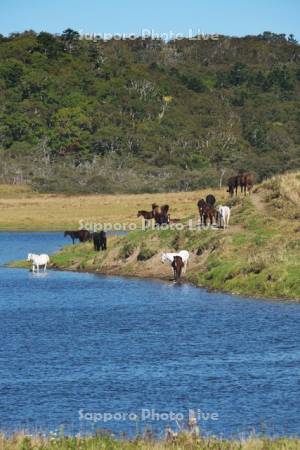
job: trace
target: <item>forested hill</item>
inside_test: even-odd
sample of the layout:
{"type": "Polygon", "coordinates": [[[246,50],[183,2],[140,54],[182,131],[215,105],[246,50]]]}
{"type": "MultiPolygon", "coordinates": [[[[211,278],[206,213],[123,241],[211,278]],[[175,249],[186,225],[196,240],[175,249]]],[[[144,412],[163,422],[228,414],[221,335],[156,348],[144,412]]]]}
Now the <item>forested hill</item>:
{"type": "Polygon", "coordinates": [[[43,32],[38,34],[31,31],[0,38],[0,182],[19,183],[30,183],[37,189],[43,191],[88,192],[147,191],[191,189],[218,184],[222,175],[225,181],[232,173],[242,169],[252,170],[259,180],[269,175],[300,167],[300,48],[293,37],[266,32],[261,35],[238,38],[221,36],[217,39],[179,40],[166,43],[158,39],[112,40],[106,42],[81,39],[78,33],[69,29],[58,36],[43,32]]]}

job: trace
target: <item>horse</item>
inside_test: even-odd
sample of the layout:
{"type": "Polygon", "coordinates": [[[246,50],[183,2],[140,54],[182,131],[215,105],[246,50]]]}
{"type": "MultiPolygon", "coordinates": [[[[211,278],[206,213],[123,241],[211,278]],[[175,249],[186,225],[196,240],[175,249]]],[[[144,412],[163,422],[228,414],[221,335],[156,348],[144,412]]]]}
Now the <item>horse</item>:
{"type": "Polygon", "coordinates": [[[98,232],[94,232],[92,235],[94,247],[94,251],[107,250],[107,239],[105,231],[101,230],[103,231],[98,232]]]}
{"type": "Polygon", "coordinates": [[[184,265],[183,266],[183,272],[181,273],[185,274],[186,272],[188,262],[189,258],[189,252],[185,250],[183,250],[177,253],[162,253],[161,258],[161,262],[163,263],[168,262],[171,264],[172,264],[175,256],[180,256],[184,265]]]}
{"type": "Polygon", "coordinates": [[[40,254],[40,255],[29,253],[27,259],[27,261],[32,261],[32,272],[34,272],[36,266],[36,271],[39,272],[39,268],[40,266],[44,266],[44,273],[46,270],[48,262],[49,264],[50,259],[48,255],[46,254],[40,254]]]}
{"type": "Polygon", "coordinates": [[[251,193],[254,183],[254,175],[249,172],[248,172],[241,174],[239,177],[239,181],[242,194],[244,191],[244,195],[246,195],[248,190],[249,195],[251,193]]]}
{"type": "Polygon", "coordinates": [[[92,239],[92,234],[87,230],[79,230],[77,231],[65,231],[64,233],[64,237],[69,236],[70,236],[74,245],[75,239],[78,239],[81,243],[92,239]]]}
{"type": "Polygon", "coordinates": [[[203,225],[204,217],[204,209],[206,205],[206,203],[204,199],[200,199],[197,203],[198,208],[200,217],[200,223],[201,227],[203,225]]]}
{"type": "Polygon", "coordinates": [[[152,211],[139,210],[137,216],[138,217],[142,216],[144,219],[145,223],[145,227],[147,228],[151,222],[151,221],[154,217],[153,208],[152,211]]]}
{"type": "Polygon", "coordinates": [[[240,176],[238,175],[229,178],[227,183],[228,187],[227,192],[229,192],[230,196],[233,196],[235,191],[235,195],[237,196],[238,187],[240,184],[240,176]]]}
{"type": "Polygon", "coordinates": [[[212,207],[215,205],[216,199],[212,194],[208,194],[206,197],[206,203],[212,207]]]}
{"type": "Polygon", "coordinates": [[[228,227],[230,218],[230,214],[231,212],[229,207],[228,206],[224,206],[221,205],[217,206],[217,215],[220,222],[220,228],[222,224],[223,221],[223,228],[225,229],[228,227]]]}
{"type": "Polygon", "coordinates": [[[180,277],[181,277],[182,269],[184,268],[184,264],[181,256],[175,256],[171,265],[172,265],[174,273],[174,279],[176,282],[179,281],[180,277]]]}
{"type": "Polygon", "coordinates": [[[207,221],[208,217],[211,225],[213,225],[213,219],[214,219],[216,215],[216,211],[214,207],[214,206],[209,205],[204,199],[200,199],[197,204],[199,211],[200,219],[200,223],[201,227],[202,225],[206,226],[207,225],[207,221]]]}
{"type": "Polygon", "coordinates": [[[170,216],[168,213],[169,209],[169,205],[163,205],[160,209],[160,211],[159,212],[158,205],[154,204],[152,206],[153,216],[155,220],[155,224],[156,226],[160,226],[164,224],[169,224],[170,222],[170,216]]]}
{"type": "Polygon", "coordinates": [[[245,196],[248,190],[249,195],[250,194],[254,184],[254,175],[249,172],[241,172],[241,173],[228,179],[228,188],[227,192],[232,196],[235,194],[237,197],[238,186],[240,186],[241,190],[242,194],[243,193],[243,191],[245,196]]]}

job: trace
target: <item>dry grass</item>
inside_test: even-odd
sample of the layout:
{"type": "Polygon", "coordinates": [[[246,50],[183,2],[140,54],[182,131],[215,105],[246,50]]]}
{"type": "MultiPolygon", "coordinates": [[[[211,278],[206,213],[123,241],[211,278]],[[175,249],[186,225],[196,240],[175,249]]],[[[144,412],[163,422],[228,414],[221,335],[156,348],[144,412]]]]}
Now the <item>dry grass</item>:
{"type": "Polygon", "coordinates": [[[275,176],[264,182],[261,187],[265,192],[265,200],[272,206],[274,210],[277,210],[279,214],[286,215],[291,218],[300,218],[300,176],[299,172],[298,172],[275,176]]]}
{"type": "Polygon", "coordinates": [[[80,220],[96,223],[142,223],[137,217],[137,210],[142,209],[150,210],[153,202],[160,204],[169,204],[171,208],[171,218],[183,218],[191,215],[197,217],[197,201],[209,193],[213,193],[220,201],[224,201],[227,196],[225,190],[204,190],[198,191],[160,194],[112,195],[96,195],[76,196],[37,194],[32,192],[28,187],[6,186],[0,185],[0,230],[50,230],[78,229],[80,220]]]}

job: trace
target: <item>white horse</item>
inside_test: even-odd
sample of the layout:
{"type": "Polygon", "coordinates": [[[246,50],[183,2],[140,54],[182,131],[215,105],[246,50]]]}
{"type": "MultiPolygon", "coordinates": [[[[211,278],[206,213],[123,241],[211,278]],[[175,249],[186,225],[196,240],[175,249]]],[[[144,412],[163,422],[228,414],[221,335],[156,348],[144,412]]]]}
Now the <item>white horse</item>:
{"type": "Polygon", "coordinates": [[[228,206],[224,206],[221,205],[217,206],[217,211],[219,216],[220,222],[220,227],[223,221],[223,226],[225,230],[228,227],[230,218],[230,214],[231,212],[229,207],[228,206]]]}
{"type": "Polygon", "coordinates": [[[48,255],[46,254],[42,254],[40,255],[29,253],[27,259],[27,261],[32,261],[32,272],[34,272],[36,266],[36,271],[39,272],[39,268],[40,266],[44,266],[44,273],[46,270],[48,262],[49,264],[50,259],[48,255]]]}
{"type": "Polygon", "coordinates": [[[162,253],[161,258],[161,262],[163,263],[168,262],[171,264],[172,264],[175,256],[179,256],[181,257],[184,264],[183,270],[183,274],[187,273],[186,272],[188,261],[190,256],[188,251],[184,250],[181,251],[177,253],[162,253]]]}

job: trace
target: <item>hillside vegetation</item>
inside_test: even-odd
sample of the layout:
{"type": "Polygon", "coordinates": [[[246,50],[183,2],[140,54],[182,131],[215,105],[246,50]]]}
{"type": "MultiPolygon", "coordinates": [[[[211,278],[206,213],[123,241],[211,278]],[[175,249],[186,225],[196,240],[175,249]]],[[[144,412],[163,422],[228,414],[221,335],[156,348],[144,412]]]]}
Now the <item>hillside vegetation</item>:
{"type": "MultiPolygon", "coordinates": [[[[166,229],[162,230],[152,229],[146,231],[138,230],[130,232],[126,236],[109,238],[108,250],[103,252],[95,252],[91,243],[66,246],[59,252],[51,256],[51,267],[66,270],[83,270],[107,274],[161,278],[169,281],[172,275],[170,266],[161,264],[160,257],[162,251],[176,251],[184,249],[191,251],[191,259],[186,276],[186,280],[196,285],[237,294],[270,298],[286,298],[300,300],[300,228],[299,224],[300,212],[300,172],[283,176],[275,176],[257,187],[255,193],[246,197],[240,196],[226,202],[232,206],[232,215],[230,227],[226,230],[216,229],[192,229],[188,227],[189,220],[197,221],[197,212],[194,201],[185,207],[186,215],[181,222],[186,225],[182,230],[166,229]]],[[[27,263],[17,262],[14,267],[28,267],[27,263]]],[[[218,201],[224,202],[220,195],[218,201]]]]}
{"type": "Polygon", "coordinates": [[[241,168],[255,172],[258,181],[268,176],[300,167],[300,98],[300,48],[294,38],[267,32],[261,35],[238,38],[221,36],[216,40],[179,40],[166,43],[157,39],[147,39],[98,41],[82,40],[77,32],[68,29],[58,37],[45,32],[37,34],[31,31],[0,38],[0,183],[31,184],[35,190],[46,192],[91,193],[172,191],[197,189],[219,185],[220,181],[241,168]]]}

